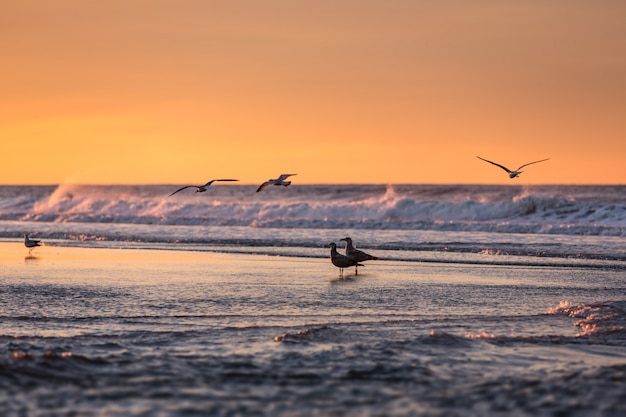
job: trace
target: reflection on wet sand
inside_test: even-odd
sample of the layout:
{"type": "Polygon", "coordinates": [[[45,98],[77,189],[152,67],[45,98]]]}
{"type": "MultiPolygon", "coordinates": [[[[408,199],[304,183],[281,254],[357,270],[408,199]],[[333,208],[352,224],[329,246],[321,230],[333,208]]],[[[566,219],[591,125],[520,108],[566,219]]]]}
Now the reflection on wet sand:
{"type": "Polygon", "coordinates": [[[31,263],[36,261],[40,260],[40,258],[39,256],[28,254],[30,255],[25,256],[24,258],[25,264],[31,263]]]}

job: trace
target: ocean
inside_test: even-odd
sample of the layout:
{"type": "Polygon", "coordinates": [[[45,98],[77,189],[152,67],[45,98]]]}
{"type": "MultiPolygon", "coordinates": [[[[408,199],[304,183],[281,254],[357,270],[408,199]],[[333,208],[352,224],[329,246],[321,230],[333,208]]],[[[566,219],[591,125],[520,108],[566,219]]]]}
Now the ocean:
{"type": "Polygon", "coordinates": [[[410,185],[294,185],[255,192],[256,186],[218,183],[202,194],[189,189],[168,198],[177,185],[104,186],[100,185],[0,186],[0,416],[621,416],[626,413],[626,186],[410,185]],[[346,268],[343,278],[330,262],[328,244],[334,241],[343,253],[341,238],[350,236],[358,248],[378,257],[357,270],[346,268]],[[30,253],[22,244],[25,234],[45,242],[30,253]]]}

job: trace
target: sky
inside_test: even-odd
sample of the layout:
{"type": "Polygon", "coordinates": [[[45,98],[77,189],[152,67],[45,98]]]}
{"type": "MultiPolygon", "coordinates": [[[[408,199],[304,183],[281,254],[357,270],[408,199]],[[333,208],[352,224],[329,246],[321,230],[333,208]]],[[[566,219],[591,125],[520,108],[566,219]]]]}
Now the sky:
{"type": "Polygon", "coordinates": [[[379,183],[626,184],[626,2],[619,0],[263,0],[111,0],[91,3],[80,0],[0,0],[0,142],[4,161],[0,165],[0,184],[57,184],[61,183],[126,184],[201,184],[213,178],[238,178],[243,183],[258,183],[283,173],[298,173],[298,183],[379,183]],[[527,167],[520,177],[511,181],[504,170],[476,159],[477,155],[512,168],[547,157],[551,160],[527,167]]]}

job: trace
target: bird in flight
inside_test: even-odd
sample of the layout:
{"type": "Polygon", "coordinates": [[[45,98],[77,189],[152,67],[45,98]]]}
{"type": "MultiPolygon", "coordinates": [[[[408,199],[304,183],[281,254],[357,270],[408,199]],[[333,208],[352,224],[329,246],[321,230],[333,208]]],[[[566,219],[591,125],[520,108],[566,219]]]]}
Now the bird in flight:
{"type": "Polygon", "coordinates": [[[343,269],[348,267],[355,266],[364,266],[353,259],[350,258],[337,252],[336,245],[333,241],[327,246],[331,248],[330,255],[331,263],[340,269],[340,277],[343,278],[343,269]]]}
{"type": "Polygon", "coordinates": [[[492,164],[501,168],[506,171],[511,179],[515,178],[520,175],[523,171],[521,171],[522,168],[529,165],[549,160],[549,158],[524,164],[515,170],[511,170],[502,165],[499,164],[485,159],[478,156],[476,157],[484,161],[492,164]]]}
{"type": "Polygon", "coordinates": [[[213,182],[220,181],[240,181],[236,179],[214,179],[201,186],[191,185],[189,185],[181,188],[172,193],[167,197],[169,197],[185,189],[190,188],[196,188],[196,193],[208,191],[206,190],[211,186],[213,182]]]}
{"type": "Polygon", "coordinates": [[[256,191],[257,192],[259,192],[263,190],[271,185],[280,186],[289,186],[291,183],[291,181],[284,181],[289,177],[298,174],[281,174],[278,178],[269,180],[260,185],[256,191]]]}
{"type": "MultiPolygon", "coordinates": [[[[346,256],[351,259],[357,262],[362,262],[369,260],[377,260],[378,258],[355,248],[353,245],[352,239],[350,237],[339,239],[346,242],[346,256]]],[[[358,275],[358,263],[355,266],[355,275],[358,275]]]]}
{"type": "Polygon", "coordinates": [[[38,246],[42,246],[42,244],[40,240],[32,239],[29,238],[27,234],[25,234],[24,244],[29,250],[29,254],[31,253],[34,248],[38,246]]]}

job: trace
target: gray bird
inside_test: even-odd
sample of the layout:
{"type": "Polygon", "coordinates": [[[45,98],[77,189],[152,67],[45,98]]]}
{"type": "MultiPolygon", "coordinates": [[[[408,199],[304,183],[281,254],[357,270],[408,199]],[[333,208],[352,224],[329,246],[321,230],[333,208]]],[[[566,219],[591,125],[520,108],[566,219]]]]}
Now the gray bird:
{"type": "Polygon", "coordinates": [[[259,192],[272,185],[279,186],[283,186],[288,187],[291,183],[291,181],[285,181],[288,177],[293,176],[298,174],[281,174],[278,178],[269,180],[260,185],[256,191],[257,192],[259,192]]]}
{"type": "Polygon", "coordinates": [[[236,179],[214,179],[201,186],[191,185],[189,185],[181,188],[177,190],[168,196],[169,197],[185,189],[195,187],[196,189],[196,193],[203,192],[207,191],[207,190],[211,185],[213,182],[220,181],[240,181],[236,179]]]}
{"type": "Polygon", "coordinates": [[[25,234],[24,237],[24,244],[29,250],[29,255],[35,247],[42,246],[41,240],[31,239],[29,238],[27,234],[25,234]]]}
{"type": "Polygon", "coordinates": [[[355,266],[363,266],[356,261],[343,255],[338,253],[336,247],[336,243],[332,242],[327,246],[331,248],[330,253],[330,257],[332,264],[340,269],[340,277],[343,278],[343,269],[348,267],[355,266]]]}
{"type": "MultiPolygon", "coordinates": [[[[373,256],[355,248],[353,245],[353,240],[349,237],[339,239],[346,242],[346,256],[351,259],[357,262],[361,262],[369,260],[377,260],[379,257],[373,256]]],[[[358,266],[355,269],[355,275],[358,275],[358,266]]]]}
{"type": "Polygon", "coordinates": [[[533,164],[549,160],[549,159],[550,158],[541,160],[528,163],[520,166],[520,167],[513,171],[509,169],[504,166],[477,156],[477,158],[478,158],[484,161],[492,164],[501,168],[506,171],[511,179],[515,178],[520,175],[523,171],[519,171],[524,167],[533,164]]]}

